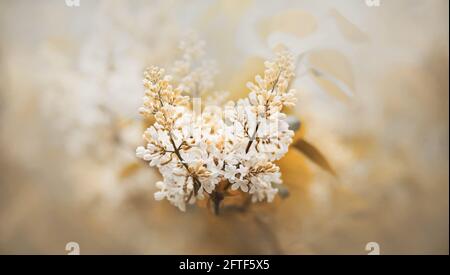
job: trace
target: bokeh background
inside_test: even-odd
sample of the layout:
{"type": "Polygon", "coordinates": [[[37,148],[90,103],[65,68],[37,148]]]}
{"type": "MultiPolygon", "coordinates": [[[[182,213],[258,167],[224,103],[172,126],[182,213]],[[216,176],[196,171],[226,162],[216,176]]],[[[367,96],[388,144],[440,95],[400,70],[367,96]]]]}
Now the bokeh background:
{"type": "Polygon", "coordinates": [[[201,1],[81,0],[79,7],[69,7],[64,0],[0,0],[0,254],[66,254],[65,245],[72,240],[79,243],[82,254],[361,254],[367,254],[365,247],[368,242],[378,242],[382,254],[449,254],[449,148],[448,144],[449,92],[449,3],[445,0],[381,0],[378,6],[368,5],[365,0],[275,1],[235,0],[201,1]],[[232,99],[246,94],[245,82],[262,71],[263,60],[270,57],[274,48],[283,45],[304,58],[297,71],[298,106],[290,112],[302,121],[302,128],[297,134],[320,150],[336,172],[336,178],[295,148],[280,162],[284,182],[291,195],[268,205],[255,205],[245,212],[225,212],[217,217],[205,208],[193,207],[182,213],[166,202],[157,202],[153,200],[154,184],[160,177],[156,171],[136,161],[134,150],[141,142],[142,125],[137,111],[143,95],[142,70],[149,65],[170,66],[178,55],[177,45],[182,36],[193,30],[207,43],[207,56],[216,59],[220,72],[215,79],[218,89],[229,90],[232,99]]]}

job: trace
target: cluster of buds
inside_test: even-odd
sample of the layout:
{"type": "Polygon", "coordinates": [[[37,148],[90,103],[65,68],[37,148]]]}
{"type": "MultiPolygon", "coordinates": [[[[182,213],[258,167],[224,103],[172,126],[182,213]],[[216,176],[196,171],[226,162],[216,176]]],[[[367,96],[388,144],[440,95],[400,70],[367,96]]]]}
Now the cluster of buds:
{"type": "MultiPolygon", "coordinates": [[[[232,190],[247,193],[253,202],[266,201],[271,202],[278,191],[277,185],[282,183],[280,169],[274,162],[282,157],[287,152],[294,133],[289,128],[285,114],[281,112],[284,106],[293,106],[295,102],[294,91],[288,88],[294,75],[294,67],[293,56],[285,51],[278,53],[274,61],[266,62],[264,76],[257,75],[254,82],[247,83],[251,93],[247,97],[236,102],[230,101],[222,109],[209,106],[202,108],[198,99],[186,95],[186,87],[192,89],[198,85],[187,85],[182,81],[177,81],[158,67],[152,67],[146,70],[144,84],[146,91],[143,105],[139,111],[146,118],[154,118],[154,123],[143,134],[146,144],[137,148],[136,155],[153,166],[158,168],[164,180],[156,183],[158,190],[155,194],[155,199],[159,200],[166,199],[184,212],[187,204],[193,204],[198,200],[209,199],[214,202],[216,211],[225,191],[232,190]]],[[[189,95],[196,95],[192,90],[189,95]]]]}

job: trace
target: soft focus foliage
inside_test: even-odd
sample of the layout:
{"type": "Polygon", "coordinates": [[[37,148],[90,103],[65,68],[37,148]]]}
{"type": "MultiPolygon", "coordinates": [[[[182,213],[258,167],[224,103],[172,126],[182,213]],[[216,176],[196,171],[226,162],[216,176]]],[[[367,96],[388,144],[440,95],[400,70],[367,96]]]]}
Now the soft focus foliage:
{"type": "MultiPolygon", "coordinates": [[[[80,7],[68,8],[63,1],[2,0],[0,8],[0,253],[65,253],[66,242],[78,241],[82,253],[176,254],[189,253],[247,253],[366,254],[365,244],[378,241],[382,253],[448,253],[448,88],[448,8],[448,0],[382,0],[380,7],[367,7],[363,0],[276,1],[232,0],[154,1],[138,0],[81,1],[80,7]],[[165,201],[154,201],[153,193],[160,191],[154,183],[164,180],[158,171],[135,158],[135,148],[142,144],[142,133],[157,120],[140,118],[138,110],[142,103],[142,71],[155,63],[165,69],[173,87],[182,87],[183,96],[200,96],[203,100],[220,105],[231,99],[235,111],[239,99],[250,98],[249,93],[267,89],[266,83],[253,79],[258,73],[264,81],[264,60],[272,60],[274,51],[287,49],[298,57],[292,87],[296,89],[297,104],[285,113],[300,119],[301,124],[287,153],[273,164],[279,168],[283,184],[277,185],[280,196],[275,196],[273,202],[242,205],[245,185],[236,184],[222,205],[224,211],[217,217],[201,207],[208,207],[206,199],[183,213],[165,201]],[[195,29],[206,45],[189,40],[178,50],[178,40],[195,29]],[[191,47],[205,51],[182,52],[191,47]],[[198,89],[191,85],[199,80],[203,81],[198,89]]],[[[227,176],[237,175],[232,168],[227,176]]],[[[251,95],[254,105],[260,101],[251,95]]]]}

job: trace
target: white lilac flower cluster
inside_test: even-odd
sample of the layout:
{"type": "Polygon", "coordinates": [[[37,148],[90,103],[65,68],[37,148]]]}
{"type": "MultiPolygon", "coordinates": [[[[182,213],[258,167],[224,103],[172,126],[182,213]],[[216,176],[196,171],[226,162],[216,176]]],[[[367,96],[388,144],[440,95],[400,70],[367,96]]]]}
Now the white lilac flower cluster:
{"type": "Polygon", "coordinates": [[[289,84],[294,75],[294,64],[292,55],[285,51],[278,53],[273,61],[264,63],[266,68],[263,76],[256,76],[255,83],[247,83],[250,90],[248,97],[235,102],[228,102],[222,111],[206,107],[199,113],[190,101],[190,97],[185,95],[186,81],[177,82],[161,68],[153,67],[146,69],[144,83],[146,91],[143,107],[139,110],[145,118],[154,118],[154,124],[147,129],[143,136],[148,145],[137,147],[136,155],[153,166],[158,167],[164,180],[156,183],[158,190],[154,195],[157,200],[167,199],[184,212],[187,203],[194,203],[197,199],[214,198],[214,193],[224,189],[239,190],[250,195],[253,202],[267,200],[272,201],[278,190],[275,185],[281,183],[280,169],[274,162],[282,157],[288,150],[293,134],[285,120],[286,116],[282,111],[283,106],[293,106],[295,102],[294,91],[289,89],[289,84]]]}

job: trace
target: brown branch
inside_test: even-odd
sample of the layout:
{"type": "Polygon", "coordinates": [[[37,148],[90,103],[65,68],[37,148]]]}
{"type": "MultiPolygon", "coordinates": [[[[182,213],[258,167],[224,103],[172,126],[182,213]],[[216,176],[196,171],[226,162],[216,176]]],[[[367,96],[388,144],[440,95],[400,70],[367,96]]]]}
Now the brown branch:
{"type": "MultiPolygon", "coordinates": [[[[181,147],[183,144],[183,141],[178,148],[173,139],[172,133],[171,133],[170,129],[165,129],[168,131],[169,135],[170,141],[173,147],[173,153],[175,153],[177,157],[187,171],[189,175],[193,178],[194,184],[194,195],[196,196],[198,191],[201,186],[201,184],[197,177],[193,175],[191,175],[191,172],[188,165],[186,164],[179,151],[181,147]]],[[[161,92],[161,88],[158,92],[158,98],[161,105],[161,108],[164,107],[164,103],[162,100],[160,92],[161,92]]],[[[164,112],[162,112],[164,118],[167,120],[167,119],[164,112]]],[[[191,197],[191,194],[188,198],[189,201],[191,197]]]]}
{"type": "MultiPolygon", "coordinates": [[[[256,126],[256,127],[255,131],[250,139],[248,144],[247,145],[246,150],[246,154],[248,153],[255,138],[260,124],[259,121],[256,126]]],[[[272,87],[271,92],[271,93],[274,91],[277,84],[280,76],[282,72],[281,69],[272,87]]],[[[267,99],[266,102],[265,107],[267,113],[268,107],[269,99],[267,99]]]]}
{"type": "Polygon", "coordinates": [[[247,145],[245,153],[247,154],[248,153],[253,142],[256,136],[260,123],[258,122],[256,126],[256,127],[255,131],[250,139],[248,144],[247,145]]]}

